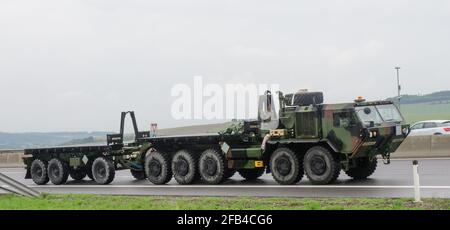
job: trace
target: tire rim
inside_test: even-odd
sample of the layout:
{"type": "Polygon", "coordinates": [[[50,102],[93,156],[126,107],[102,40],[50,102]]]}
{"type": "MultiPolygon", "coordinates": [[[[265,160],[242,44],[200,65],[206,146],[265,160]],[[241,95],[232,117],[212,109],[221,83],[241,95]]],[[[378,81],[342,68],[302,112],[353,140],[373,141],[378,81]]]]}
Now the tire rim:
{"type": "Polygon", "coordinates": [[[287,157],[283,156],[275,160],[275,166],[276,170],[280,175],[284,176],[288,175],[291,171],[292,167],[292,165],[290,161],[287,157]]]}
{"type": "Polygon", "coordinates": [[[189,169],[189,164],[185,158],[181,157],[179,157],[179,158],[175,163],[175,170],[176,174],[183,176],[186,176],[188,174],[190,167],[189,169]]]}
{"type": "Polygon", "coordinates": [[[152,159],[149,163],[149,174],[152,176],[156,177],[160,175],[162,171],[162,166],[160,162],[154,159],[152,159]]]}
{"type": "Polygon", "coordinates": [[[38,177],[42,177],[43,175],[43,169],[40,167],[34,167],[32,171],[33,175],[34,175],[38,177]]]}
{"type": "Polygon", "coordinates": [[[327,168],[327,166],[326,162],[324,158],[320,156],[313,156],[310,161],[310,163],[311,171],[316,175],[322,175],[326,172],[327,168]]]}
{"type": "Polygon", "coordinates": [[[58,167],[54,165],[53,164],[50,168],[50,169],[52,175],[52,177],[57,178],[60,176],[60,172],[59,167],[58,167]]]}
{"type": "Polygon", "coordinates": [[[95,169],[96,175],[97,178],[102,179],[106,177],[106,168],[102,165],[97,165],[95,169]]]}
{"type": "Polygon", "coordinates": [[[214,176],[216,174],[217,170],[217,166],[216,162],[213,158],[209,157],[207,157],[204,161],[203,165],[204,169],[203,171],[209,176],[214,176]]]}

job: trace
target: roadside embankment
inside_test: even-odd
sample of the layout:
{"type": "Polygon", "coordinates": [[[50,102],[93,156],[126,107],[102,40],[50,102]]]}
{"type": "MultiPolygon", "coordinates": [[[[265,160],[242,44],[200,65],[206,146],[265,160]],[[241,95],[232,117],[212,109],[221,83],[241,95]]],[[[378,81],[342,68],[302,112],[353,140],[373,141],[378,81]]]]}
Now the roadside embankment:
{"type": "Polygon", "coordinates": [[[0,210],[225,210],[315,210],[450,210],[450,199],[440,198],[425,199],[420,203],[413,202],[413,199],[405,198],[289,198],[285,197],[281,198],[271,198],[237,197],[191,197],[187,196],[170,198],[158,196],[122,196],[100,195],[79,195],[74,194],[66,195],[43,194],[38,198],[31,198],[14,195],[0,195],[0,210]]]}

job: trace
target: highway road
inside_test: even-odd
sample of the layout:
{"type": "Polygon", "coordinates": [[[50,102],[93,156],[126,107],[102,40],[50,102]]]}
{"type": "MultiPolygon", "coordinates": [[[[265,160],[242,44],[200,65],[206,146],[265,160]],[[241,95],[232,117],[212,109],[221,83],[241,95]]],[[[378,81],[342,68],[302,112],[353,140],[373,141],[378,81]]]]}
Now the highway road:
{"type": "MultiPolygon", "coordinates": [[[[115,181],[109,185],[98,185],[91,181],[74,182],[69,179],[66,185],[60,185],[56,186],[51,184],[40,186],[35,185],[32,181],[23,179],[25,174],[24,168],[0,168],[1,172],[41,192],[54,193],[59,193],[133,195],[164,195],[187,196],[249,196],[272,197],[413,197],[412,160],[407,160],[392,160],[390,165],[384,165],[380,160],[377,170],[370,179],[363,181],[353,181],[342,172],[337,182],[331,185],[318,186],[310,184],[305,176],[300,183],[290,186],[280,186],[272,178],[270,174],[266,174],[258,180],[251,182],[245,181],[237,174],[229,180],[220,185],[207,185],[203,184],[187,185],[179,185],[173,180],[167,185],[154,185],[147,181],[135,181],[128,171],[117,171],[115,181]]],[[[419,166],[422,197],[437,197],[450,198],[450,159],[419,159],[419,166]]]]}

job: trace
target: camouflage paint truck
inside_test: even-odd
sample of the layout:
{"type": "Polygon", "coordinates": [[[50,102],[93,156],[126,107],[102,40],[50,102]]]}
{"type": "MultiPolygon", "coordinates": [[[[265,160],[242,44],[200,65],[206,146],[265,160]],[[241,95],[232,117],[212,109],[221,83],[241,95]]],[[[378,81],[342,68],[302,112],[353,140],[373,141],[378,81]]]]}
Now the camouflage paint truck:
{"type": "Polygon", "coordinates": [[[140,180],[146,179],[154,184],[166,184],[173,178],[180,184],[202,183],[218,184],[238,173],[246,180],[254,180],[269,172],[279,184],[294,184],[300,181],[305,173],[312,184],[329,184],[336,180],[341,170],[354,179],[365,179],[375,171],[377,164],[377,156],[381,156],[388,164],[391,151],[395,151],[410,131],[396,106],[390,101],[367,102],[362,99],[343,104],[323,104],[323,95],[319,92],[301,91],[297,93],[284,95],[279,93],[279,111],[276,112],[272,95],[269,91],[259,98],[259,119],[238,121],[216,134],[152,137],[149,132],[140,132],[137,127],[134,112],[122,112],[120,133],[107,135],[107,145],[61,147],[30,149],[25,149],[26,178],[32,179],[36,184],[45,184],[50,181],[54,184],[65,184],[69,176],[74,180],[83,180],[86,176],[100,184],[107,184],[113,181],[116,170],[129,170],[135,179],[140,180]],[[124,143],[124,121],[127,114],[131,114],[136,139],[130,143],[124,143]]]}

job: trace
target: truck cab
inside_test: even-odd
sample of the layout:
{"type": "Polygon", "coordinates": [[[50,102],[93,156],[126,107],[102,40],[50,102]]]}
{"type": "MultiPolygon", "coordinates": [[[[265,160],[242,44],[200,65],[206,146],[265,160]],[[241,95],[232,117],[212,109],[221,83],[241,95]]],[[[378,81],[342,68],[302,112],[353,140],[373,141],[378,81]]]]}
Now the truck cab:
{"type": "Polygon", "coordinates": [[[296,179],[286,179],[290,173],[280,174],[282,168],[291,170],[298,165],[298,174],[305,172],[312,183],[319,184],[328,184],[335,180],[342,168],[350,177],[357,179],[364,179],[371,175],[375,170],[377,162],[376,156],[380,155],[389,163],[390,153],[394,152],[406,137],[409,131],[409,126],[405,123],[402,115],[394,103],[390,101],[378,101],[368,102],[360,97],[351,103],[331,104],[323,104],[323,97],[321,92],[310,92],[302,90],[294,94],[279,94],[280,107],[278,127],[274,129],[262,131],[266,136],[265,150],[266,160],[272,173],[277,174],[280,181],[285,180],[286,183],[294,183],[296,179]],[[281,161],[272,159],[278,155],[281,150],[285,156],[283,168],[277,164],[281,161]]]}

